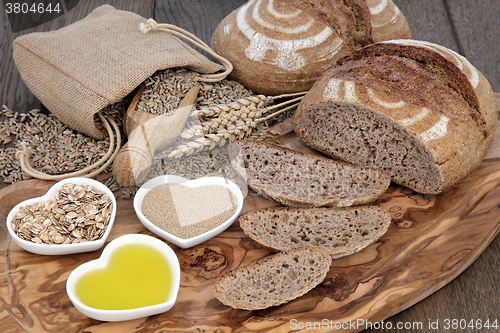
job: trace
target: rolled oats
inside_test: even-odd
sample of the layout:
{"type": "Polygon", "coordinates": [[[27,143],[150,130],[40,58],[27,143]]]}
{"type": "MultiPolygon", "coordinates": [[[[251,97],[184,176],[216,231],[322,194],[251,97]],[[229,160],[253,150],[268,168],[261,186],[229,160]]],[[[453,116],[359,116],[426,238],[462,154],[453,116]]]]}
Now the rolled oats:
{"type": "Polygon", "coordinates": [[[55,195],[53,200],[42,201],[38,203],[21,207],[12,222],[12,227],[17,236],[25,240],[37,243],[54,244],[68,244],[96,240],[102,237],[110,220],[111,212],[113,208],[111,199],[107,195],[88,185],[65,184],[55,195]]]}

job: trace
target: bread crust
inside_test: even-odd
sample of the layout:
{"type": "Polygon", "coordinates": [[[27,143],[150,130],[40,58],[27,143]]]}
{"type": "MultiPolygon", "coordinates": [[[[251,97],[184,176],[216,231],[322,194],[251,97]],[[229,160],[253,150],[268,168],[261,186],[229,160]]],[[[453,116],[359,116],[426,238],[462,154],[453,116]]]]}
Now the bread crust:
{"type": "MultiPolygon", "coordinates": [[[[390,177],[384,173],[376,170],[357,166],[338,161],[325,157],[309,155],[286,148],[258,141],[246,140],[238,140],[230,147],[229,154],[231,160],[231,164],[236,173],[246,180],[250,188],[263,197],[276,201],[284,205],[294,207],[342,207],[372,203],[380,197],[387,189],[390,184],[390,177]],[[252,175],[248,175],[245,165],[245,153],[239,150],[244,148],[266,150],[269,152],[261,158],[272,158],[272,153],[288,153],[291,159],[295,156],[306,160],[308,165],[315,165],[320,163],[331,168],[337,168],[352,174],[354,179],[358,172],[372,181],[378,181],[378,187],[372,191],[370,195],[359,195],[351,193],[350,199],[344,199],[332,197],[320,200],[303,197],[299,198],[288,195],[264,185],[260,184],[252,175]]],[[[307,170],[305,164],[302,171],[304,174],[311,171],[307,170]]],[[[293,183],[288,186],[297,188],[297,184],[293,183]]],[[[280,164],[284,165],[291,161],[290,159],[280,164]]]]}
{"type": "Polygon", "coordinates": [[[269,95],[274,95],[308,90],[323,73],[334,65],[335,61],[348,54],[353,50],[377,41],[398,38],[411,38],[409,27],[404,17],[391,0],[384,2],[357,0],[342,1],[336,0],[251,0],[231,13],[222,20],[214,32],[211,45],[214,50],[233,64],[233,71],[229,77],[257,93],[269,95]]]}
{"type": "Polygon", "coordinates": [[[336,152],[334,147],[322,144],[308,133],[309,129],[303,124],[307,117],[314,117],[312,111],[321,108],[325,110],[348,105],[370,112],[384,120],[384,123],[398,131],[402,131],[429,156],[428,167],[433,168],[439,183],[434,189],[422,188],[406,179],[400,179],[394,174],[390,174],[393,181],[421,193],[428,194],[437,194],[445,192],[464,180],[481,162],[491,144],[497,125],[496,103],[490,85],[483,75],[463,57],[441,46],[421,41],[399,40],[375,44],[359,50],[339,61],[337,67],[326,73],[314,86],[300,104],[294,116],[294,127],[296,132],[306,144],[328,155],[359,165],[380,168],[355,153],[344,153],[336,152]],[[347,89],[347,93],[341,89],[347,89]]]}

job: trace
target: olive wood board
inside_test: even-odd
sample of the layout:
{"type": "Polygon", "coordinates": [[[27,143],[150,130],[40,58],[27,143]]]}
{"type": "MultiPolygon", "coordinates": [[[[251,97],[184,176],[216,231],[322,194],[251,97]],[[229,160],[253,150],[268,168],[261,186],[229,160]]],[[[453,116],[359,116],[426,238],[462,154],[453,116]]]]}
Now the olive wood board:
{"type": "MultiPolygon", "coordinates": [[[[170,311],[150,317],[121,322],[101,322],[86,317],[73,307],[66,293],[65,284],[70,272],[81,264],[99,257],[103,249],[88,253],[60,256],[43,256],[30,253],[18,247],[7,233],[5,222],[9,210],[22,200],[43,195],[53,182],[37,180],[26,180],[0,190],[0,241],[1,251],[0,296],[3,307],[0,322],[10,315],[19,325],[18,329],[10,327],[8,331],[43,332],[163,332],[167,331],[184,332],[288,332],[315,322],[335,332],[358,332],[366,327],[349,324],[362,321],[374,323],[385,319],[409,307],[441,288],[465,270],[483,251],[498,233],[500,226],[500,126],[492,147],[479,168],[457,187],[441,195],[422,195],[393,184],[376,203],[391,212],[392,222],[388,231],[380,240],[358,253],[334,260],[324,281],[305,295],[286,304],[257,311],[236,310],[224,305],[214,298],[212,290],[215,280],[221,273],[270,254],[268,250],[264,249],[245,235],[237,222],[217,237],[192,248],[182,249],[172,246],[179,259],[181,267],[181,284],[176,304],[170,311]]],[[[115,222],[108,241],[125,234],[140,233],[152,235],[138,220],[133,209],[133,199],[124,199],[119,195],[117,201],[118,209],[115,222]]],[[[310,152],[291,130],[291,122],[288,120],[273,127],[281,133],[274,141],[285,146],[301,151],[310,152]]],[[[243,212],[262,207],[279,205],[250,191],[244,202],[243,212]]],[[[101,175],[101,181],[111,175],[101,175]]]]}

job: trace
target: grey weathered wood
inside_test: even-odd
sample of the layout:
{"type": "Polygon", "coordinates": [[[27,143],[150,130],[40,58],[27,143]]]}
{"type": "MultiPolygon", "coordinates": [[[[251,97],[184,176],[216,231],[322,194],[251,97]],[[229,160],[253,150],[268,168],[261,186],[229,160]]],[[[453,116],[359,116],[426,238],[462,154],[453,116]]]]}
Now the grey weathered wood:
{"type": "Polygon", "coordinates": [[[155,7],[155,20],[159,23],[172,23],[192,33],[209,45],[210,45],[211,37],[213,32],[221,20],[231,12],[246,2],[246,0],[225,0],[217,1],[195,0],[191,1],[177,0],[157,0],[155,7]]]}
{"type": "Polygon", "coordinates": [[[3,9],[0,15],[0,105],[6,105],[14,111],[21,112],[27,112],[34,108],[41,108],[41,102],[31,93],[22,80],[12,58],[12,44],[15,38],[33,32],[39,32],[55,30],[82,19],[86,16],[94,9],[103,4],[109,4],[118,9],[129,10],[145,17],[150,17],[153,13],[153,0],[139,1],[96,0],[91,1],[80,1],[73,9],[69,10],[66,14],[59,17],[54,20],[33,28],[21,31],[17,33],[12,33],[7,15],[3,9]]]}
{"type": "Polygon", "coordinates": [[[445,4],[442,0],[392,0],[405,16],[409,24],[413,39],[427,41],[441,45],[460,53],[458,44],[456,41],[454,34],[445,4]]]}
{"type": "Polygon", "coordinates": [[[445,0],[449,11],[452,26],[454,27],[458,43],[465,57],[475,66],[480,70],[490,83],[494,91],[500,91],[500,4],[498,0],[479,0],[475,1],[457,0],[445,0]]]}

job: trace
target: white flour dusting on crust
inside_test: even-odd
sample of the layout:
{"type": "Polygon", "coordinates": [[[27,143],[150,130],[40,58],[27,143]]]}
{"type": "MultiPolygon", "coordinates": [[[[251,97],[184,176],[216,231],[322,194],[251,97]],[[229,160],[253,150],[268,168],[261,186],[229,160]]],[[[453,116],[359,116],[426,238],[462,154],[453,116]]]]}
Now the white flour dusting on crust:
{"type": "Polygon", "coordinates": [[[428,115],[429,111],[428,109],[424,107],[421,112],[414,116],[415,117],[407,118],[403,119],[398,122],[402,124],[402,125],[407,126],[411,125],[417,122],[422,120],[428,115]]]}
{"type": "Polygon", "coordinates": [[[447,125],[449,121],[449,118],[443,115],[442,115],[440,119],[436,124],[426,131],[422,132],[420,136],[424,142],[425,142],[441,138],[447,135],[447,125]]]}
{"type": "Polygon", "coordinates": [[[405,106],[406,104],[404,101],[392,102],[385,101],[377,97],[374,92],[371,88],[368,88],[368,94],[371,100],[376,103],[386,108],[401,108],[405,106]]]}
{"type": "MultiPolygon", "coordinates": [[[[318,46],[326,41],[330,41],[334,31],[329,27],[319,23],[309,20],[305,23],[294,27],[279,27],[266,21],[259,15],[259,11],[265,9],[276,18],[289,20],[290,15],[297,16],[303,14],[302,11],[295,11],[290,14],[284,14],[274,15],[277,13],[271,0],[264,9],[262,4],[263,0],[252,0],[238,10],[236,18],[237,27],[250,42],[250,44],[245,50],[246,57],[251,60],[268,63],[287,71],[297,71],[307,65],[307,60],[301,55],[297,51],[318,46]],[[319,32],[301,39],[294,39],[291,35],[289,40],[272,38],[264,35],[255,30],[248,21],[248,14],[250,7],[253,14],[249,16],[255,21],[251,23],[278,31],[286,35],[318,30],[318,23],[323,29],[319,32]]],[[[333,56],[340,47],[342,41],[337,35],[334,45],[324,47],[329,52],[328,56],[333,56]]],[[[326,53],[319,56],[326,57],[326,53]]]]}
{"type": "Polygon", "coordinates": [[[461,70],[462,70],[467,77],[474,88],[477,88],[479,81],[479,76],[478,72],[474,66],[464,57],[452,50],[446,48],[442,46],[428,42],[423,41],[409,40],[404,39],[400,40],[387,41],[384,43],[390,43],[403,45],[418,46],[423,47],[436,52],[440,54],[447,59],[452,62],[461,70]],[[466,69],[463,69],[465,65],[466,69]]]}

